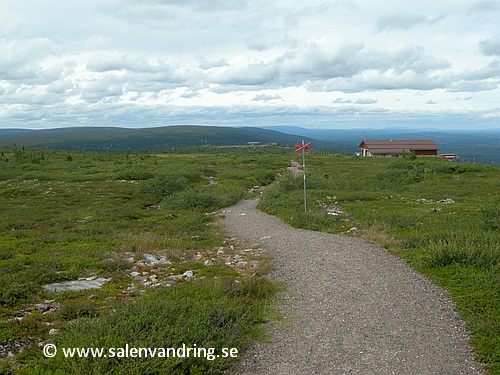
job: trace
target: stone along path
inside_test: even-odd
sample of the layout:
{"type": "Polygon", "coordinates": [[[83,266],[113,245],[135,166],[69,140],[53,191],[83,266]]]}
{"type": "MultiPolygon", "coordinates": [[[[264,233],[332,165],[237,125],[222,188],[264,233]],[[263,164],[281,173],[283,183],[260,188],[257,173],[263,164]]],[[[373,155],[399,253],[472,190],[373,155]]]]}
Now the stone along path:
{"type": "Polygon", "coordinates": [[[475,361],[473,353],[468,343],[469,336],[444,291],[408,267],[405,262],[391,255],[384,249],[356,238],[297,229],[292,228],[281,221],[256,209],[257,200],[241,202],[225,211],[224,226],[228,233],[249,245],[258,244],[271,254],[275,268],[271,278],[286,282],[287,290],[283,312],[288,323],[286,327],[272,329],[272,343],[256,343],[231,373],[237,374],[434,374],[483,374],[481,365],[475,361]]]}

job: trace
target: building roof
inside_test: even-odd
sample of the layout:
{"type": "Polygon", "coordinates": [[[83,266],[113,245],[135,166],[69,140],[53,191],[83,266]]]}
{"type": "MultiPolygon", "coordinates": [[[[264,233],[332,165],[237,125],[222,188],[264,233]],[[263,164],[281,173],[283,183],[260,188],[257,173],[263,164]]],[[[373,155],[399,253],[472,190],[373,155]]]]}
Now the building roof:
{"type": "Polygon", "coordinates": [[[438,145],[434,141],[430,140],[363,140],[359,146],[359,147],[368,149],[372,154],[381,154],[398,153],[409,152],[418,150],[422,151],[425,150],[436,151],[440,149],[438,145]]]}

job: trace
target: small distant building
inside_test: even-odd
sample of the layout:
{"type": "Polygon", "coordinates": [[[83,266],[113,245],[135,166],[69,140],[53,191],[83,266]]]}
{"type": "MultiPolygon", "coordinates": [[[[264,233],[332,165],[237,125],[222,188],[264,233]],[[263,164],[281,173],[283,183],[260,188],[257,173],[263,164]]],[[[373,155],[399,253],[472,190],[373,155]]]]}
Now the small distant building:
{"type": "Polygon", "coordinates": [[[436,156],[439,158],[451,160],[455,160],[459,157],[458,156],[457,154],[440,154],[436,156]]]}
{"type": "Polygon", "coordinates": [[[414,153],[418,156],[424,155],[425,156],[437,156],[437,153],[440,148],[434,141],[430,140],[363,140],[359,146],[361,149],[361,156],[365,157],[368,156],[374,156],[385,157],[400,156],[404,154],[410,154],[414,153]]]}

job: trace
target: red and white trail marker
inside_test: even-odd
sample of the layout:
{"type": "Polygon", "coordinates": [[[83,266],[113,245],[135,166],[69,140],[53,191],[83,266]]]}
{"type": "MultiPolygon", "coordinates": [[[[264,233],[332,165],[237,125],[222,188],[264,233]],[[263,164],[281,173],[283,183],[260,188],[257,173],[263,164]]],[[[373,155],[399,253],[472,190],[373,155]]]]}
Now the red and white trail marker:
{"type": "Polygon", "coordinates": [[[302,144],[296,143],[295,142],[295,147],[297,147],[297,150],[296,148],[295,152],[299,152],[300,151],[305,150],[309,152],[312,152],[312,149],[308,147],[311,145],[311,142],[304,144],[304,141],[302,141],[302,144]]]}

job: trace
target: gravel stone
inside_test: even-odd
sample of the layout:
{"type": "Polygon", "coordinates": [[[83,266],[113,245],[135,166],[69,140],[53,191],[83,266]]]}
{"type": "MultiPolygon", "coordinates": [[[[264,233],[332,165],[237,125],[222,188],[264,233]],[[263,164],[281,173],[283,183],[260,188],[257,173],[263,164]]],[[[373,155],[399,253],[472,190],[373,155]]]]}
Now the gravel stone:
{"type": "Polygon", "coordinates": [[[257,200],[245,200],[225,210],[223,223],[227,232],[245,243],[260,246],[270,254],[275,268],[270,278],[286,282],[288,291],[278,298],[286,322],[270,324],[271,343],[255,343],[229,373],[236,374],[412,374],[484,374],[481,364],[476,361],[469,342],[470,337],[445,291],[412,269],[403,261],[377,245],[365,243],[362,239],[292,228],[280,220],[256,209],[257,200]]]}

